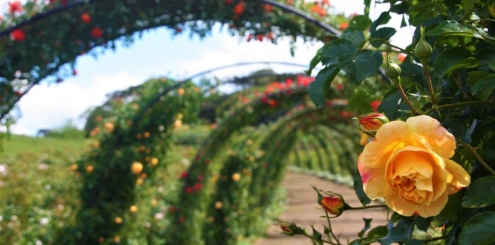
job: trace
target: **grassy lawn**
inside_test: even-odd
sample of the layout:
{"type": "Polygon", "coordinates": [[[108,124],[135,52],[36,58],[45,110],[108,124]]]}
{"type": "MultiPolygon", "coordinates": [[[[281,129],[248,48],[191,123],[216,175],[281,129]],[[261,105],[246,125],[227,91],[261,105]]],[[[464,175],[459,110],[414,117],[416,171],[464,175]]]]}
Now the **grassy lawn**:
{"type": "Polygon", "coordinates": [[[3,148],[0,152],[0,157],[4,158],[5,157],[9,156],[13,157],[19,154],[29,154],[40,155],[44,153],[69,152],[74,153],[81,152],[85,147],[89,140],[73,139],[45,138],[32,137],[21,135],[11,135],[3,138],[1,143],[3,148]]]}

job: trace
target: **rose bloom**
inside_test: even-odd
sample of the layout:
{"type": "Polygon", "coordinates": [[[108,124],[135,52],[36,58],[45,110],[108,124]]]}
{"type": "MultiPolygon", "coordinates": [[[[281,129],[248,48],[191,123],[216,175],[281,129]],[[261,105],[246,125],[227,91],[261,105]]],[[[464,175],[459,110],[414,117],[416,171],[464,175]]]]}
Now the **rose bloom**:
{"type": "Polygon", "coordinates": [[[456,146],[455,139],[438,121],[428,116],[424,115],[408,118],[406,122],[394,121],[383,125],[377,132],[375,139],[366,145],[358,161],[358,167],[363,183],[364,191],[371,199],[384,198],[388,207],[404,216],[418,215],[424,217],[437,216],[447,203],[449,194],[453,194],[470,184],[470,176],[460,165],[449,159],[454,155],[456,146]]]}

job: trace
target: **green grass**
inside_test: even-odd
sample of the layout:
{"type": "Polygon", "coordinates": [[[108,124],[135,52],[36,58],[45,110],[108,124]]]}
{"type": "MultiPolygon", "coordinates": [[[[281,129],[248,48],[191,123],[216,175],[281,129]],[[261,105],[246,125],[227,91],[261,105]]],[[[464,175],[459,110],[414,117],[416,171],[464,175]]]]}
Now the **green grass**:
{"type": "Polygon", "coordinates": [[[1,140],[1,144],[3,149],[0,152],[0,157],[5,157],[10,156],[14,157],[19,154],[31,154],[40,155],[44,153],[64,152],[68,152],[75,153],[84,151],[85,146],[89,140],[74,139],[46,138],[42,138],[32,137],[21,135],[11,135],[9,136],[4,136],[1,140]]]}

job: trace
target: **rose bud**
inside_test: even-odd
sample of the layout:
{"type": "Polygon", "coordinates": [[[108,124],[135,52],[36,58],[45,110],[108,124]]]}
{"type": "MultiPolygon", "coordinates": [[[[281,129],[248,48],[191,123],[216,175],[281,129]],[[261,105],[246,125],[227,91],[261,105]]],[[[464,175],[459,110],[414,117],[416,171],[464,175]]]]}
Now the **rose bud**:
{"type": "Polygon", "coordinates": [[[283,223],[279,224],[283,234],[290,236],[292,236],[296,234],[298,229],[297,225],[295,223],[291,222],[285,222],[287,223],[283,223]]]}
{"type": "Polygon", "coordinates": [[[345,207],[345,203],[342,198],[341,196],[326,196],[321,199],[320,205],[325,209],[325,211],[333,215],[338,216],[343,212],[345,207]]]}
{"type": "Polygon", "coordinates": [[[389,120],[384,114],[380,113],[368,113],[357,118],[359,122],[362,131],[376,131],[384,124],[389,122],[389,120]]]}

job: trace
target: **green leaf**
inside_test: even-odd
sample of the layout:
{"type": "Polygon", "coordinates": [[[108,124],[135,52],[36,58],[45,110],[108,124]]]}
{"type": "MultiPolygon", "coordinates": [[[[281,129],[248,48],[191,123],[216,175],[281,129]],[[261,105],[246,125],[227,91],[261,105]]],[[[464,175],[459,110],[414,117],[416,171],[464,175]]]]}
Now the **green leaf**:
{"type": "Polygon", "coordinates": [[[438,216],[453,221],[458,221],[462,207],[461,204],[461,192],[459,192],[448,196],[448,201],[446,205],[442,210],[438,216]]]}
{"type": "Polygon", "coordinates": [[[468,16],[472,14],[472,10],[476,2],[476,0],[461,0],[461,5],[464,9],[464,17],[462,18],[467,18],[468,16]]]}
{"type": "Polygon", "coordinates": [[[473,37],[484,40],[491,43],[495,43],[495,39],[491,37],[485,32],[470,25],[459,23],[455,21],[449,20],[441,22],[438,26],[433,29],[426,32],[426,36],[464,36],[473,37]]]}
{"type": "Polygon", "coordinates": [[[364,206],[368,205],[371,201],[364,191],[363,189],[363,185],[361,176],[359,172],[357,171],[356,171],[353,176],[353,186],[356,194],[362,205],[364,206]]]}
{"type": "Polygon", "coordinates": [[[468,73],[467,83],[470,87],[471,86],[475,85],[478,81],[487,76],[491,74],[481,71],[473,71],[468,73]]]}
{"type": "Polygon", "coordinates": [[[372,23],[370,27],[370,33],[372,33],[376,30],[378,26],[386,24],[391,20],[391,17],[389,12],[382,12],[378,18],[374,21],[372,23]]]}
{"type": "Polygon", "coordinates": [[[376,56],[372,55],[369,51],[361,51],[354,55],[348,55],[340,56],[338,61],[339,67],[343,70],[350,76],[351,80],[354,84],[358,85],[365,79],[371,76],[377,72],[382,62],[379,63],[376,56]]]}
{"type": "Polygon", "coordinates": [[[376,39],[380,39],[371,42],[371,45],[375,47],[375,48],[379,48],[382,44],[387,42],[396,32],[395,28],[388,27],[385,27],[381,28],[372,33],[371,32],[370,38],[371,40],[376,39]]]}
{"type": "Polygon", "coordinates": [[[495,136],[488,140],[483,144],[483,148],[482,148],[486,157],[486,158],[491,159],[495,159],[495,136]]]}
{"type": "Polygon", "coordinates": [[[340,70],[336,65],[332,65],[327,67],[320,71],[319,71],[314,80],[308,87],[308,91],[310,98],[314,104],[318,107],[322,107],[325,103],[325,99],[328,94],[330,90],[330,85],[333,80],[339,72],[340,70]]]}
{"type": "Polygon", "coordinates": [[[346,39],[336,39],[329,44],[323,52],[321,58],[321,62],[325,65],[327,65],[338,64],[338,60],[340,56],[347,55],[351,55],[355,54],[356,50],[354,43],[346,39]]]}
{"type": "Polygon", "coordinates": [[[368,219],[369,218],[363,218],[364,223],[364,227],[362,229],[358,234],[358,237],[361,238],[362,238],[365,232],[369,229],[370,229],[370,225],[371,225],[372,218],[368,219]]]}
{"type": "Polygon", "coordinates": [[[363,15],[356,15],[350,20],[349,27],[360,31],[366,31],[371,24],[372,23],[371,19],[367,16],[363,15]]]}
{"type": "Polygon", "coordinates": [[[469,219],[464,225],[461,231],[459,238],[459,244],[484,245],[493,244],[495,241],[495,234],[494,230],[495,224],[495,212],[488,211],[486,212],[478,213],[469,219]]]}
{"type": "Polygon", "coordinates": [[[431,217],[425,218],[420,216],[416,216],[415,218],[416,226],[419,230],[423,231],[427,231],[428,228],[430,224],[433,219],[433,217],[431,217]]]}
{"type": "Polygon", "coordinates": [[[326,45],[317,50],[317,51],[314,57],[311,59],[309,67],[307,71],[305,71],[306,75],[310,76],[314,68],[321,62],[321,58],[322,54],[326,47],[326,45]]]}
{"type": "Polygon", "coordinates": [[[317,244],[322,244],[322,234],[312,227],[312,234],[313,232],[312,236],[315,241],[319,243],[317,244]]]}
{"type": "Polygon", "coordinates": [[[495,88],[495,75],[490,75],[484,77],[471,87],[471,89],[474,95],[475,95],[482,100],[489,100],[490,96],[495,88]]]}
{"type": "Polygon", "coordinates": [[[348,40],[352,42],[357,48],[361,48],[365,42],[366,41],[363,33],[362,32],[351,28],[347,28],[342,34],[340,38],[348,40]]]}
{"type": "Polygon", "coordinates": [[[382,238],[387,236],[388,234],[388,229],[386,225],[381,225],[383,226],[379,226],[375,227],[369,231],[367,237],[370,238],[382,238]]]}
{"type": "Polygon", "coordinates": [[[387,236],[378,240],[382,244],[403,243],[409,240],[411,234],[414,227],[414,219],[407,218],[403,218],[399,220],[395,226],[391,228],[389,226],[389,231],[387,236]]]}
{"type": "Polygon", "coordinates": [[[454,47],[456,48],[446,49],[440,54],[436,60],[434,65],[435,69],[435,73],[437,77],[444,77],[450,75],[453,71],[464,68],[473,68],[479,66],[479,62],[476,58],[472,57],[471,53],[467,49],[460,47],[454,47]]]}
{"type": "Polygon", "coordinates": [[[378,108],[378,111],[383,113],[390,119],[388,120],[393,120],[397,119],[399,114],[398,112],[402,102],[402,97],[398,89],[394,88],[385,94],[384,98],[383,98],[382,102],[378,108]]]}
{"type": "Polygon", "coordinates": [[[480,208],[485,207],[489,205],[495,204],[495,176],[490,176],[488,177],[480,178],[473,181],[467,189],[465,195],[463,199],[462,206],[468,208],[480,208]]]}

